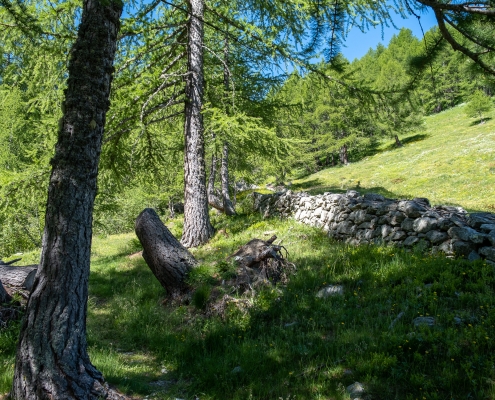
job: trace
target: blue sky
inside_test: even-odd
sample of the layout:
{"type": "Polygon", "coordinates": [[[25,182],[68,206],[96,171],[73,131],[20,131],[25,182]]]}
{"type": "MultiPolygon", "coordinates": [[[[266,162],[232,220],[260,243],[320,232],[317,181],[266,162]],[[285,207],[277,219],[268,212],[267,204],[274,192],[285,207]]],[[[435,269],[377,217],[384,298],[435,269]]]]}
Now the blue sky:
{"type": "MultiPolygon", "coordinates": [[[[356,58],[360,58],[365,55],[370,48],[375,48],[380,42],[386,46],[394,34],[398,34],[399,31],[392,26],[383,28],[383,39],[382,36],[382,30],[379,25],[378,27],[369,29],[366,33],[361,32],[358,28],[353,28],[347,37],[346,41],[340,50],[347,59],[352,62],[356,58]]],[[[422,38],[421,28],[417,18],[413,16],[407,19],[402,19],[399,15],[395,15],[394,22],[399,29],[403,27],[411,29],[414,35],[419,38],[422,38]]],[[[421,24],[425,32],[435,25],[436,21],[432,12],[421,15],[421,24]]]]}

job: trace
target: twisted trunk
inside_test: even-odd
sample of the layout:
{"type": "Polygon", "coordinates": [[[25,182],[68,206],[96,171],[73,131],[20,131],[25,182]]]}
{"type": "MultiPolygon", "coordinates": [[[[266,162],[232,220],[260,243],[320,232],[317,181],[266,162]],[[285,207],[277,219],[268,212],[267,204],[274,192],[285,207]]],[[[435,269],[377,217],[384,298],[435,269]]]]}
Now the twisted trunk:
{"type": "Polygon", "coordinates": [[[206,186],[206,180],[204,150],[203,121],[201,111],[204,90],[203,73],[203,28],[204,6],[203,0],[189,0],[189,7],[190,17],[188,25],[188,72],[186,84],[185,127],[185,150],[184,157],[185,183],[184,196],[185,200],[184,215],[184,228],[181,243],[187,247],[195,247],[205,243],[213,236],[214,230],[210,222],[208,211],[208,200],[206,186]]]}
{"type": "Polygon", "coordinates": [[[99,159],[111,84],[116,43],[123,3],[111,0],[105,2],[85,0],[78,35],[72,49],[68,70],[69,75],[64,104],[64,115],[60,122],[55,154],[51,161],[52,169],[49,185],[41,259],[21,329],[17,352],[11,397],[17,400],[28,399],[113,399],[124,398],[108,388],[101,373],[91,364],[87,351],[86,332],[86,321],[92,228],[92,218],[99,159]]]}

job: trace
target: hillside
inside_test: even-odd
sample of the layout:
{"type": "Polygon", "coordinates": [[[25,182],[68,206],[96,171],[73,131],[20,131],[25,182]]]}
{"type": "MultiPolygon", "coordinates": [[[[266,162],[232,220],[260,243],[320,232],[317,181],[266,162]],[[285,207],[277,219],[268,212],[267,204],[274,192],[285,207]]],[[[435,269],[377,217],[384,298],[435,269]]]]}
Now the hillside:
{"type": "Polygon", "coordinates": [[[404,147],[395,149],[391,139],[383,144],[377,153],[358,162],[346,166],[327,169],[293,182],[294,187],[316,193],[327,191],[339,191],[351,188],[366,192],[375,192],[394,198],[428,197],[432,204],[460,205],[470,211],[495,211],[495,132],[494,111],[488,114],[489,119],[481,126],[476,120],[467,118],[464,112],[464,104],[441,113],[425,118],[424,128],[402,139],[404,147]]]}

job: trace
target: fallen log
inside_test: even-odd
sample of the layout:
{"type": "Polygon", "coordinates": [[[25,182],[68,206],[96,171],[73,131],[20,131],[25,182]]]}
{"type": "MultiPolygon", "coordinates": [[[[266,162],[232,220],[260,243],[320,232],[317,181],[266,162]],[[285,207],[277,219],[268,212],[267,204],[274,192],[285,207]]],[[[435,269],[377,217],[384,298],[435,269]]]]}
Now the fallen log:
{"type": "Polygon", "coordinates": [[[10,302],[12,299],[12,297],[7,292],[4,287],[0,279],[0,305],[6,303],[10,302]]]}
{"type": "Polygon", "coordinates": [[[20,266],[16,266],[4,265],[0,264],[0,279],[4,285],[18,289],[25,289],[30,292],[32,289],[38,265],[20,266]]]}
{"type": "Polygon", "coordinates": [[[167,295],[173,297],[177,294],[180,294],[186,287],[184,280],[188,272],[196,266],[197,262],[190,252],[177,240],[162,222],[156,212],[152,208],[147,208],[138,215],[135,224],[135,232],[143,248],[142,256],[153,273],[160,283],[167,290],[167,295]]]}

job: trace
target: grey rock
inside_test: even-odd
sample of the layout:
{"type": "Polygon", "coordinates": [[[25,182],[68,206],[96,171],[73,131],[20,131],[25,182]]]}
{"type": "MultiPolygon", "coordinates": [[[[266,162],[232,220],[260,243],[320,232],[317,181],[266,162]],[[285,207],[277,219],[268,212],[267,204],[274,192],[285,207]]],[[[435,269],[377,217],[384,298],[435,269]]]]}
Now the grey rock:
{"type": "Polygon", "coordinates": [[[470,214],[467,218],[467,222],[470,227],[475,228],[480,228],[482,225],[487,224],[495,224],[495,215],[485,212],[480,212],[478,213],[474,213],[470,214]]]}
{"type": "Polygon", "coordinates": [[[465,241],[470,241],[474,243],[480,244],[484,242],[488,238],[486,234],[481,233],[469,227],[453,227],[448,230],[449,236],[453,239],[459,239],[465,241]]]}
{"type": "Polygon", "coordinates": [[[241,373],[243,371],[241,367],[240,366],[236,366],[231,372],[232,373],[241,373]]]}
{"type": "Polygon", "coordinates": [[[385,197],[378,194],[368,193],[363,196],[366,201],[376,201],[381,202],[385,201],[385,197]]]}
{"type": "Polygon", "coordinates": [[[407,217],[412,218],[417,218],[419,217],[427,210],[425,206],[415,201],[400,201],[398,205],[398,210],[404,212],[407,217]]]}
{"type": "Polygon", "coordinates": [[[391,234],[389,239],[393,241],[398,241],[402,240],[407,237],[407,236],[406,232],[400,230],[391,234]]]}
{"type": "Polygon", "coordinates": [[[480,227],[481,230],[485,232],[495,231],[495,224],[482,224],[480,227]]]}
{"type": "Polygon", "coordinates": [[[437,230],[432,230],[428,232],[427,232],[426,236],[429,241],[434,245],[436,245],[448,239],[448,235],[444,232],[436,231],[437,230]]]}
{"type": "Polygon", "coordinates": [[[415,231],[419,233],[426,233],[437,228],[438,226],[437,220],[433,218],[426,217],[422,217],[414,220],[413,227],[414,231],[415,231]]]}
{"type": "Polygon", "coordinates": [[[495,247],[491,246],[489,247],[483,247],[479,249],[479,254],[480,254],[484,256],[488,259],[494,261],[495,261],[495,247]]]}
{"type": "Polygon", "coordinates": [[[409,236],[404,240],[403,245],[406,247],[411,247],[419,242],[420,239],[414,236],[409,236]]]}
{"type": "Polygon", "coordinates": [[[388,216],[384,215],[379,217],[377,223],[380,225],[388,225],[390,222],[390,218],[388,216]]]}
{"type": "Polygon", "coordinates": [[[392,233],[392,227],[391,227],[387,225],[382,225],[381,228],[381,234],[382,238],[386,238],[388,236],[392,233]]]}
{"type": "Polygon", "coordinates": [[[414,219],[410,218],[406,218],[401,224],[401,226],[402,230],[407,231],[412,231],[413,229],[414,219]]]}
{"type": "Polygon", "coordinates": [[[448,229],[456,225],[450,219],[441,217],[443,218],[438,219],[437,224],[438,222],[438,229],[440,229],[442,231],[448,231],[448,229]]]}
{"type": "Polygon", "coordinates": [[[406,217],[404,213],[397,211],[395,211],[390,213],[390,224],[394,226],[401,225],[401,224],[405,219],[406,217]]]}
{"type": "Polygon", "coordinates": [[[317,298],[325,298],[338,295],[344,295],[344,287],[341,285],[330,285],[318,291],[316,295],[317,298]]]}
{"type": "Polygon", "coordinates": [[[471,252],[475,250],[475,249],[473,245],[467,242],[460,240],[453,240],[452,243],[452,250],[455,256],[468,257],[471,252]]]}
{"type": "Polygon", "coordinates": [[[365,210],[358,210],[353,212],[349,215],[348,219],[352,220],[357,224],[359,224],[365,221],[367,215],[365,210]]]}
{"type": "Polygon", "coordinates": [[[480,255],[475,251],[473,251],[475,250],[471,251],[467,257],[468,260],[471,261],[475,261],[481,259],[480,255]]]}
{"type": "Polygon", "coordinates": [[[431,207],[429,199],[420,197],[417,197],[412,200],[414,201],[421,204],[422,205],[426,205],[424,206],[431,207]]]}
{"type": "Polygon", "coordinates": [[[346,194],[348,196],[346,197],[353,198],[358,198],[360,195],[360,193],[354,190],[348,190],[346,194]]]}
{"type": "Polygon", "coordinates": [[[366,392],[365,393],[365,388],[363,384],[359,382],[354,382],[353,384],[349,385],[346,389],[346,391],[352,399],[357,398],[355,397],[363,396],[366,392]]]}
{"type": "Polygon", "coordinates": [[[454,321],[455,325],[460,325],[464,322],[463,321],[460,317],[455,316],[457,317],[454,317],[454,321]]]}
{"type": "Polygon", "coordinates": [[[413,325],[416,327],[422,326],[426,326],[433,327],[436,323],[436,322],[435,318],[431,317],[418,317],[413,320],[413,325]]]}

